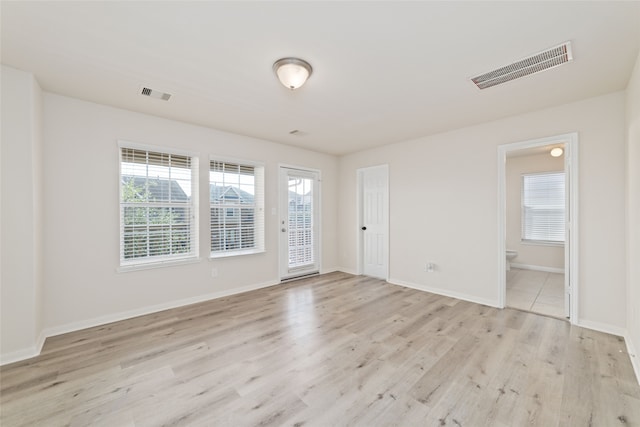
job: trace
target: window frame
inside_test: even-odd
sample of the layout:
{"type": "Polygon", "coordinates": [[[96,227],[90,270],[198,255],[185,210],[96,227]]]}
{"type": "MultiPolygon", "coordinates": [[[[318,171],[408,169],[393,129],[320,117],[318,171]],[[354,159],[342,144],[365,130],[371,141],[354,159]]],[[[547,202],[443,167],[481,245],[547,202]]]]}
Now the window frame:
{"type": "Polygon", "coordinates": [[[523,173],[521,176],[521,233],[521,244],[536,246],[546,246],[563,247],[566,240],[566,202],[567,193],[566,192],[566,174],[564,170],[559,171],[550,171],[531,173],[523,173]],[[539,239],[535,239],[529,238],[525,235],[527,227],[526,226],[527,218],[531,218],[527,214],[527,207],[525,204],[525,179],[529,177],[538,176],[543,176],[546,175],[563,175],[563,203],[562,208],[563,240],[539,239]]]}
{"type": "Polygon", "coordinates": [[[180,264],[194,263],[200,261],[199,254],[199,153],[159,146],[138,143],[122,140],[118,140],[118,195],[119,217],[119,266],[116,271],[123,272],[144,269],[149,269],[180,264]],[[143,151],[165,155],[189,157],[191,177],[191,196],[186,204],[167,201],[140,202],[140,206],[167,208],[187,208],[189,217],[189,252],[182,254],[148,256],[128,259],[124,258],[125,244],[125,225],[124,208],[126,204],[123,200],[123,149],[143,151]]]}
{"type": "MultiPolygon", "coordinates": [[[[243,159],[224,157],[212,155],[209,159],[208,191],[209,197],[209,260],[221,258],[265,253],[265,245],[265,225],[266,221],[265,214],[265,165],[262,163],[243,159]],[[254,184],[254,202],[251,207],[236,203],[222,203],[217,206],[213,204],[211,190],[214,181],[211,178],[211,174],[214,163],[237,165],[241,167],[253,168],[254,184]],[[229,218],[242,220],[243,215],[242,209],[253,209],[253,238],[254,246],[250,248],[225,249],[213,250],[213,211],[214,207],[220,209],[225,220],[229,218]],[[229,209],[233,209],[234,215],[228,216],[229,209]]],[[[224,227],[219,229],[221,234],[225,234],[232,231],[242,234],[242,225],[238,227],[230,228],[224,227]]]]}

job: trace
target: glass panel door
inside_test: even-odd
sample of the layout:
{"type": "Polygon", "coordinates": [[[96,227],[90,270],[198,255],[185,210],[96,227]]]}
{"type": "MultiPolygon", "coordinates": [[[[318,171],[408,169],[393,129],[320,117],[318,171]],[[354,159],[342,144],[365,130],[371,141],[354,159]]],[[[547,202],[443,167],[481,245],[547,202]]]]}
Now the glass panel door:
{"type": "Polygon", "coordinates": [[[281,239],[281,278],[285,279],[297,276],[318,272],[319,268],[318,235],[319,230],[318,211],[318,176],[317,172],[287,168],[282,167],[280,173],[281,201],[282,201],[280,225],[281,239]]]}

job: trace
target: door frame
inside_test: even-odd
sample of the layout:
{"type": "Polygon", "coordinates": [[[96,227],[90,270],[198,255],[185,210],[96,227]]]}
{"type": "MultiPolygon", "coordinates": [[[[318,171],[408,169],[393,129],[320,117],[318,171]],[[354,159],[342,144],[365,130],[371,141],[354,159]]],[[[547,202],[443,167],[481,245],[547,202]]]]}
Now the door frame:
{"type": "Polygon", "coordinates": [[[388,281],[390,276],[390,238],[389,234],[390,212],[390,199],[389,164],[382,164],[373,166],[360,168],[356,169],[357,179],[356,213],[357,225],[356,229],[357,255],[357,275],[362,275],[364,271],[364,235],[361,230],[363,219],[363,173],[369,170],[378,169],[382,169],[386,172],[387,184],[386,196],[387,212],[387,217],[384,225],[384,229],[386,237],[385,241],[386,259],[386,276],[384,280],[388,281]]]}
{"type": "Polygon", "coordinates": [[[498,264],[499,278],[498,282],[499,308],[504,308],[506,303],[506,166],[506,157],[508,152],[529,148],[539,147],[561,142],[565,144],[564,163],[564,170],[567,175],[569,186],[567,208],[569,212],[566,216],[566,226],[569,238],[565,243],[565,263],[565,276],[569,281],[568,286],[570,293],[570,302],[569,319],[572,324],[578,324],[579,314],[579,278],[578,245],[579,241],[578,212],[579,202],[578,197],[579,193],[578,188],[579,184],[578,177],[578,133],[574,132],[555,136],[498,145],[498,264]]]}
{"type": "Polygon", "coordinates": [[[317,261],[318,273],[322,272],[322,194],[322,179],[321,170],[302,166],[282,163],[278,163],[278,175],[277,179],[278,205],[277,211],[278,213],[277,225],[278,245],[278,265],[279,279],[282,281],[293,279],[297,276],[290,276],[284,267],[283,256],[284,251],[281,227],[281,222],[284,216],[288,212],[283,212],[282,209],[284,203],[281,178],[282,169],[289,169],[298,170],[304,172],[313,173],[317,175],[317,206],[315,210],[317,214],[317,261]]]}

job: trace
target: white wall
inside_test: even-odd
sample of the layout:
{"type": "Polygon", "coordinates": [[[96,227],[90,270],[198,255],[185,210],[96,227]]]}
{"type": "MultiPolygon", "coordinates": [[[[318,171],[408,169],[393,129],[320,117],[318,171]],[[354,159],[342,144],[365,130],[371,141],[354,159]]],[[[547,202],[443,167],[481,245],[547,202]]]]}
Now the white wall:
{"type": "Polygon", "coordinates": [[[579,321],[592,327],[623,333],[626,323],[625,258],[625,137],[624,133],[625,97],[623,91],[603,96],[445,133],[348,155],[340,159],[341,182],[346,187],[339,193],[340,219],[339,263],[345,271],[356,271],[356,168],[386,163],[390,164],[390,277],[392,281],[494,305],[498,305],[498,277],[505,272],[498,271],[497,236],[497,145],[575,132],[579,133],[580,155],[580,231],[580,268],[579,321]],[[424,273],[425,261],[434,261],[437,266],[435,273],[424,273]]]}
{"type": "Polygon", "coordinates": [[[46,216],[45,220],[46,286],[45,322],[49,333],[56,333],[213,296],[232,293],[257,286],[279,282],[278,263],[278,215],[272,215],[272,208],[278,208],[278,164],[282,163],[320,169],[322,174],[322,271],[336,270],[337,240],[337,161],[336,157],[260,140],[81,101],[76,99],[44,93],[44,126],[46,138],[44,171],[46,216]],[[200,185],[200,263],[121,273],[116,271],[119,264],[118,139],[200,153],[200,182],[208,182],[208,161],[210,154],[264,162],[266,183],[266,253],[208,261],[209,232],[205,225],[208,220],[208,185],[200,185]],[[218,277],[212,278],[212,267],[218,268],[218,277]]]}
{"type": "Polygon", "coordinates": [[[505,170],[506,184],[506,249],[516,250],[519,254],[512,262],[529,266],[542,267],[557,269],[564,269],[564,246],[557,246],[523,244],[521,240],[521,211],[522,201],[521,196],[522,174],[555,171],[564,171],[564,156],[558,157],[553,157],[548,154],[537,154],[535,155],[520,156],[507,158],[505,170]]]}
{"type": "Polygon", "coordinates": [[[639,54],[626,92],[627,132],[626,138],[627,160],[627,294],[627,325],[628,330],[627,343],[634,353],[632,358],[638,379],[640,381],[640,237],[640,54],[639,54]]]}
{"type": "Polygon", "coordinates": [[[42,92],[32,74],[2,66],[1,73],[2,129],[1,134],[2,160],[1,177],[1,276],[0,281],[1,307],[0,360],[4,363],[35,355],[39,352],[42,342],[42,304],[43,288],[42,227],[43,213],[41,204],[42,192],[41,158],[42,154],[42,92]]]}

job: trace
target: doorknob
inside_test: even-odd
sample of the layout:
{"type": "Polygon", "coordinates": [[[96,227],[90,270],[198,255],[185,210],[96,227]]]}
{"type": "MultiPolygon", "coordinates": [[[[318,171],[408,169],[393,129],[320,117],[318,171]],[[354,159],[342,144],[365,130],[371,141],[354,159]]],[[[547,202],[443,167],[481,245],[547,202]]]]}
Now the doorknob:
{"type": "Polygon", "coordinates": [[[281,230],[282,232],[286,232],[286,228],[282,228],[281,230]]]}
{"type": "Polygon", "coordinates": [[[361,231],[362,229],[363,231],[367,229],[367,228],[368,227],[365,226],[361,227],[361,231]]]}

